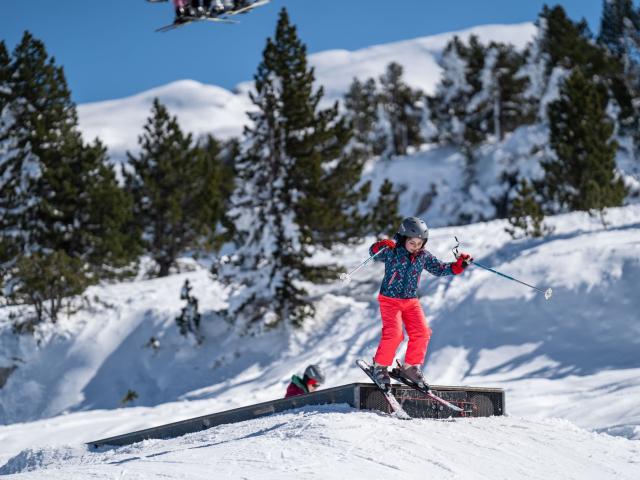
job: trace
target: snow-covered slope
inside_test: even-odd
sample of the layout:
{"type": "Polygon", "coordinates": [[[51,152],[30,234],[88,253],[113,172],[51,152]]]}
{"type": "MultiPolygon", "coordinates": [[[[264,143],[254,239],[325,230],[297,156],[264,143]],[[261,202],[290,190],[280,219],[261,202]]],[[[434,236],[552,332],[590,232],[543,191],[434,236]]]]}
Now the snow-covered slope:
{"type": "MultiPolygon", "coordinates": [[[[430,226],[445,226],[493,218],[497,217],[495,202],[503,198],[509,186],[500,179],[503,173],[518,173],[521,178],[540,178],[544,175],[540,163],[547,153],[545,148],[548,144],[548,126],[538,124],[521,126],[499,142],[488,142],[475,149],[474,181],[470,187],[465,186],[468,163],[462,152],[452,147],[425,146],[425,150],[402,157],[379,161],[373,160],[365,169],[363,178],[372,182],[372,191],[377,192],[384,181],[389,179],[394,185],[394,189],[399,192],[399,210],[405,214],[422,216],[427,219],[430,226]]],[[[640,198],[640,162],[624,148],[617,152],[618,171],[631,192],[627,201],[638,202],[640,198]]]]}
{"type": "Polygon", "coordinates": [[[563,420],[537,420],[515,417],[501,417],[440,421],[418,420],[408,422],[372,413],[354,411],[345,405],[305,409],[231,425],[225,425],[172,440],[152,440],[125,447],[94,452],[76,444],[64,447],[24,450],[0,469],[0,474],[22,473],[17,478],[59,480],[123,478],[148,479],[155,478],[178,479],[315,479],[332,480],[373,478],[398,479],[431,478],[444,479],[533,479],[556,478],[566,480],[636,480],[640,471],[640,442],[591,433],[578,428],[563,420]]]}
{"type": "MultiPolygon", "coordinates": [[[[528,22],[514,25],[485,25],[459,31],[373,46],[354,51],[342,50],[331,50],[310,55],[309,62],[314,67],[318,85],[322,85],[325,91],[327,104],[342,98],[354,78],[362,80],[379,77],[390,63],[395,62],[403,66],[405,81],[414,88],[419,88],[429,94],[433,93],[441,75],[441,68],[438,63],[441,54],[449,41],[456,35],[466,41],[470,35],[476,35],[482,43],[487,44],[492,41],[512,44],[522,50],[537,32],[534,24],[528,22]]],[[[238,90],[242,92],[251,88],[252,82],[239,84],[238,90]]]]}
{"type": "MultiPolygon", "coordinates": [[[[1,422],[14,424],[0,427],[0,463],[28,448],[95,439],[281,397],[291,375],[313,361],[327,368],[329,387],[363,380],[353,361],[359,357],[370,358],[375,350],[380,328],[375,298],[382,272],[379,264],[360,271],[348,288],[339,282],[311,289],[318,315],[302,329],[288,336],[278,332],[259,338],[238,337],[211,312],[225,304],[225,292],[202,268],[161,279],[95,287],[88,292],[94,307],[62,320],[57,332],[43,331],[35,338],[11,335],[5,308],[0,336],[0,367],[17,366],[0,392],[1,422]],[[203,314],[204,343],[200,346],[179,335],[173,319],[180,311],[179,289],[186,278],[191,280],[203,314]],[[120,408],[120,401],[129,388],[140,394],[132,408],[120,408]],[[158,351],[144,346],[152,335],[161,341],[158,351]]],[[[530,283],[555,289],[550,302],[527,288],[475,267],[459,277],[424,277],[419,294],[434,332],[425,372],[434,383],[503,387],[507,392],[508,414],[535,419],[560,417],[588,429],[640,440],[640,331],[637,279],[640,274],[640,205],[617,208],[608,212],[609,229],[604,230],[599,220],[579,212],[549,219],[557,231],[545,240],[512,241],[504,231],[505,222],[497,221],[431,230],[430,251],[448,261],[455,233],[477,260],[530,283]]],[[[332,258],[350,269],[366,257],[367,243],[358,247],[338,250],[332,258]]],[[[467,428],[478,432],[474,441],[481,441],[483,429],[472,424],[467,428]]]]}
{"type": "MultiPolygon", "coordinates": [[[[78,110],[81,130],[88,141],[99,136],[107,146],[113,159],[118,162],[126,158],[126,151],[138,151],[137,139],[150,112],[153,99],[157,97],[167,105],[171,114],[177,115],[183,129],[197,136],[210,133],[224,139],[241,134],[243,125],[247,122],[246,112],[252,108],[247,94],[252,82],[240,83],[234,93],[222,88],[189,80],[182,80],[126,98],[79,105],[78,110]]],[[[430,93],[434,90],[440,75],[440,68],[437,63],[440,54],[448,41],[455,35],[465,38],[474,33],[484,42],[493,40],[513,44],[521,48],[534,36],[535,28],[532,22],[512,25],[486,25],[460,31],[370,47],[355,51],[333,50],[310,55],[309,62],[315,68],[317,83],[326,89],[325,103],[331,103],[342,97],[354,77],[363,79],[380,76],[392,60],[405,66],[406,82],[430,93]]]]}

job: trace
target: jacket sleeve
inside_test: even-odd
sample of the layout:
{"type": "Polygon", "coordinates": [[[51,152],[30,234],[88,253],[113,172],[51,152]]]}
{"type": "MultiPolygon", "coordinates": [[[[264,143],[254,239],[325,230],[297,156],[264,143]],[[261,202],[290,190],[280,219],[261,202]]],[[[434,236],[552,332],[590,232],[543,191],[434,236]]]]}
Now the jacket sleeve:
{"type": "Polygon", "coordinates": [[[435,256],[428,252],[426,252],[424,269],[428,271],[431,274],[437,276],[442,276],[453,275],[453,272],[451,268],[452,263],[446,263],[439,260],[435,256]]]}
{"type": "MultiPolygon", "coordinates": [[[[379,252],[379,254],[372,260],[380,262],[384,262],[388,259],[391,252],[390,248],[386,248],[383,251],[379,252]]],[[[371,245],[369,249],[369,256],[374,256],[373,247],[377,242],[373,242],[375,243],[371,245]]]]}

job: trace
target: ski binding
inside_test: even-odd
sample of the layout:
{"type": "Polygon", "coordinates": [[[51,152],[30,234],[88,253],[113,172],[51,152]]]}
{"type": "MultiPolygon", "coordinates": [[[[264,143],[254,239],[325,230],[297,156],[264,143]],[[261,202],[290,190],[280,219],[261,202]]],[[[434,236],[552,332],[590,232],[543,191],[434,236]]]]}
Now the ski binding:
{"type": "Polygon", "coordinates": [[[428,385],[426,387],[418,384],[402,376],[398,367],[393,369],[389,373],[391,378],[400,382],[422,393],[433,400],[450,409],[456,412],[463,413],[469,413],[468,411],[440,397],[432,392],[428,385]]]}
{"type": "Polygon", "coordinates": [[[372,381],[384,396],[392,411],[391,415],[397,418],[405,420],[410,420],[412,417],[406,413],[398,401],[391,392],[390,388],[386,388],[385,385],[377,383],[372,373],[373,367],[363,360],[359,359],[355,361],[356,363],[372,381]]]}

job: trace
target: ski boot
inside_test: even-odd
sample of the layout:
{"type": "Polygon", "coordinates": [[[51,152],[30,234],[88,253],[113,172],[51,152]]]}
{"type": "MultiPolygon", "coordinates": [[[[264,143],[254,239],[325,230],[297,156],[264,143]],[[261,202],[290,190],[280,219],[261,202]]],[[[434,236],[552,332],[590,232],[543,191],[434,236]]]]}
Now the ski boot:
{"type": "Polygon", "coordinates": [[[210,9],[210,13],[219,14],[221,14],[225,12],[225,7],[221,0],[213,0],[210,9]]]}
{"type": "Polygon", "coordinates": [[[394,369],[393,373],[397,376],[408,380],[416,385],[420,388],[425,390],[429,390],[430,388],[428,384],[424,378],[420,365],[400,365],[398,362],[398,367],[394,369]]]}
{"type": "Polygon", "coordinates": [[[376,383],[384,389],[389,390],[391,382],[387,366],[378,365],[374,363],[372,367],[372,374],[376,383]]]}

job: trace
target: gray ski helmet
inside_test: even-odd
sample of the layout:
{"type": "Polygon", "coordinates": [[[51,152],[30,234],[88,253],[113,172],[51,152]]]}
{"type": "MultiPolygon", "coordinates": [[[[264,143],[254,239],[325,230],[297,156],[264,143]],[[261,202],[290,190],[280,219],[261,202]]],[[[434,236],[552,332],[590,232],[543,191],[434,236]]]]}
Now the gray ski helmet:
{"type": "Polygon", "coordinates": [[[417,217],[407,217],[403,219],[397,234],[409,238],[420,238],[427,242],[429,234],[428,228],[425,222],[421,219],[417,217]]]}
{"type": "Polygon", "coordinates": [[[325,380],[325,376],[323,371],[318,365],[312,364],[306,368],[304,372],[304,376],[308,378],[313,379],[319,384],[323,384],[325,380]]]}

